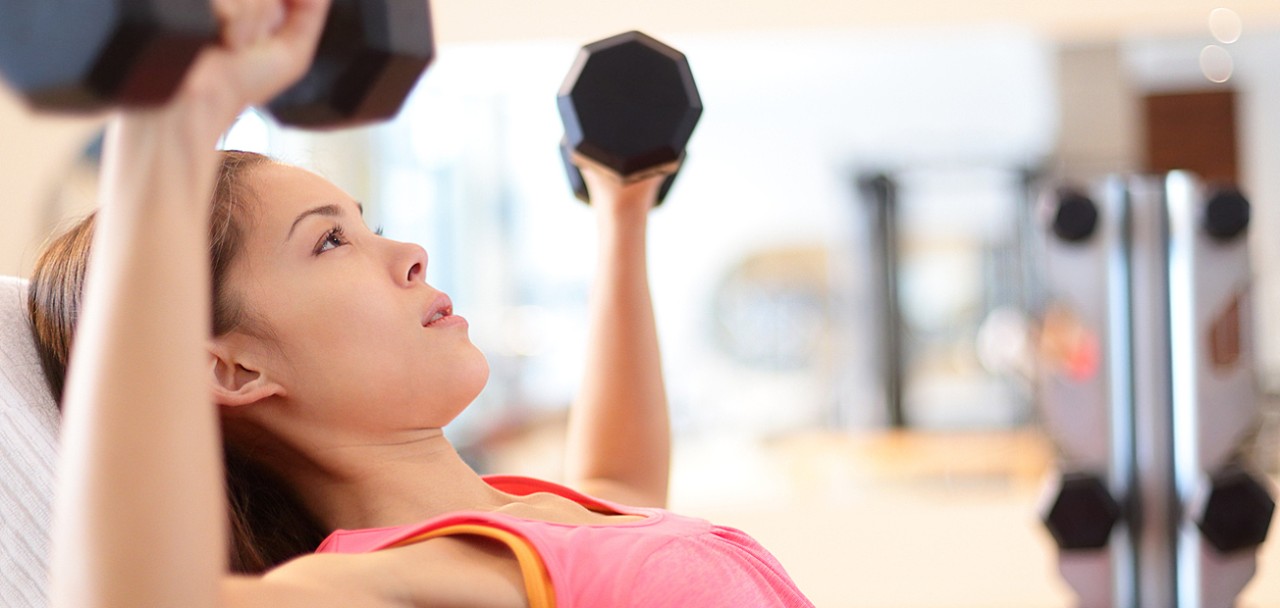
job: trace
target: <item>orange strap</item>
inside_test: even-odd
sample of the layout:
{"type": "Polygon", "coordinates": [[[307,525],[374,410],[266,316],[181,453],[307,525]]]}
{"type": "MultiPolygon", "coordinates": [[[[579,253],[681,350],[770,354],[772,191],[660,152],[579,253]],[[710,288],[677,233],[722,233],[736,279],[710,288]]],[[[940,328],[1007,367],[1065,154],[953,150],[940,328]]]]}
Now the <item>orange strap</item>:
{"type": "Polygon", "coordinates": [[[528,597],[530,608],[555,608],[556,604],[554,592],[549,575],[540,557],[528,540],[516,534],[503,529],[477,524],[458,524],[429,531],[398,542],[393,547],[403,546],[435,538],[454,535],[476,535],[496,540],[504,544],[514,553],[521,571],[526,593],[528,597]]]}

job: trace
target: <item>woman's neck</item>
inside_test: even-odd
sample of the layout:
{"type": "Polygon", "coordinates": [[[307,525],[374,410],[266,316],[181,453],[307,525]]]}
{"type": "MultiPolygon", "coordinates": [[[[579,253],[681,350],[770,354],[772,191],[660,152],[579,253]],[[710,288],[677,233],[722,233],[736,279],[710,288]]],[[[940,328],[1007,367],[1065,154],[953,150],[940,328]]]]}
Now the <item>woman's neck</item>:
{"type": "Polygon", "coordinates": [[[461,457],[439,429],[416,431],[412,436],[389,443],[336,448],[333,461],[292,468],[288,481],[292,487],[299,489],[304,502],[327,529],[355,529],[384,527],[411,523],[453,511],[464,510],[491,510],[511,503],[511,497],[489,486],[461,457]]]}

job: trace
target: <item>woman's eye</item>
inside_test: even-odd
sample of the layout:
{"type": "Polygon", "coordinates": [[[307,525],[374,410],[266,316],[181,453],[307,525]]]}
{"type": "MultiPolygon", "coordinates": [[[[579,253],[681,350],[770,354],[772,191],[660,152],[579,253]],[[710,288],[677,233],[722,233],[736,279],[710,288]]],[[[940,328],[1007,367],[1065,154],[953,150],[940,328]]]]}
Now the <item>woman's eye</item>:
{"type": "Polygon", "coordinates": [[[347,244],[343,230],[339,227],[335,227],[325,234],[324,238],[318,243],[314,253],[317,255],[324,252],[341,246],[347,244]]]}

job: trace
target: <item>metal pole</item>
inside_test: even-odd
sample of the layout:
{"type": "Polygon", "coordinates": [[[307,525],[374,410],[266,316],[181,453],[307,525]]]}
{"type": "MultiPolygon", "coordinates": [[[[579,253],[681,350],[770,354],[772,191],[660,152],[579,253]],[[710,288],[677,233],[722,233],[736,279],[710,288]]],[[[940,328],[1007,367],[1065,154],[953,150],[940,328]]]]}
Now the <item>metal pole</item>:
{"type": "Polygon", "coordinates": [[[1173,464],[1169,312],[1170,296],[1168,277],[1169,221],[1163,182],[1149,178],[1124,179],[1129,211],[1128,248],[1130,252],[1130,304],[1132,419],[1130,490],[1126,503],[1136,561],[1135,568],[1136,605],[1143,608],[1162,608],[1175,606],[1177,600],[1176,541],[1179,507],[1174,487],[1173,464]]]}
{"type": "Polygon", "coordinates": [[[876,260],[882,350],[881,367],[888,421],[891,428],[899,429],[906,428],[907,422],[903,402],[904,369],[903,334],[898,285],[899,253],[896,184],[885,174],[875,174],[859,178],[859,189],[871,203],[873,216],[872,227],[873,248],[876,260]]]}

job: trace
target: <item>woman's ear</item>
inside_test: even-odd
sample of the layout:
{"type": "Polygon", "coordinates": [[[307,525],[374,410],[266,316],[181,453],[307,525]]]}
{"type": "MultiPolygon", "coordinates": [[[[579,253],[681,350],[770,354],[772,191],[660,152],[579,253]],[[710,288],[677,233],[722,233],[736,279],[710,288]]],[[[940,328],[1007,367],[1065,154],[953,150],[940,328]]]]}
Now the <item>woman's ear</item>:
{"type": "Polygon", "coordinates": [[[248,358],[239,355],[226,345],[219,342],[212,342],[209,348],[211,359],[211,387],[216,405],[233,407],[252,404],[272,396],[285,396],[285,389],[248,358]]]}

